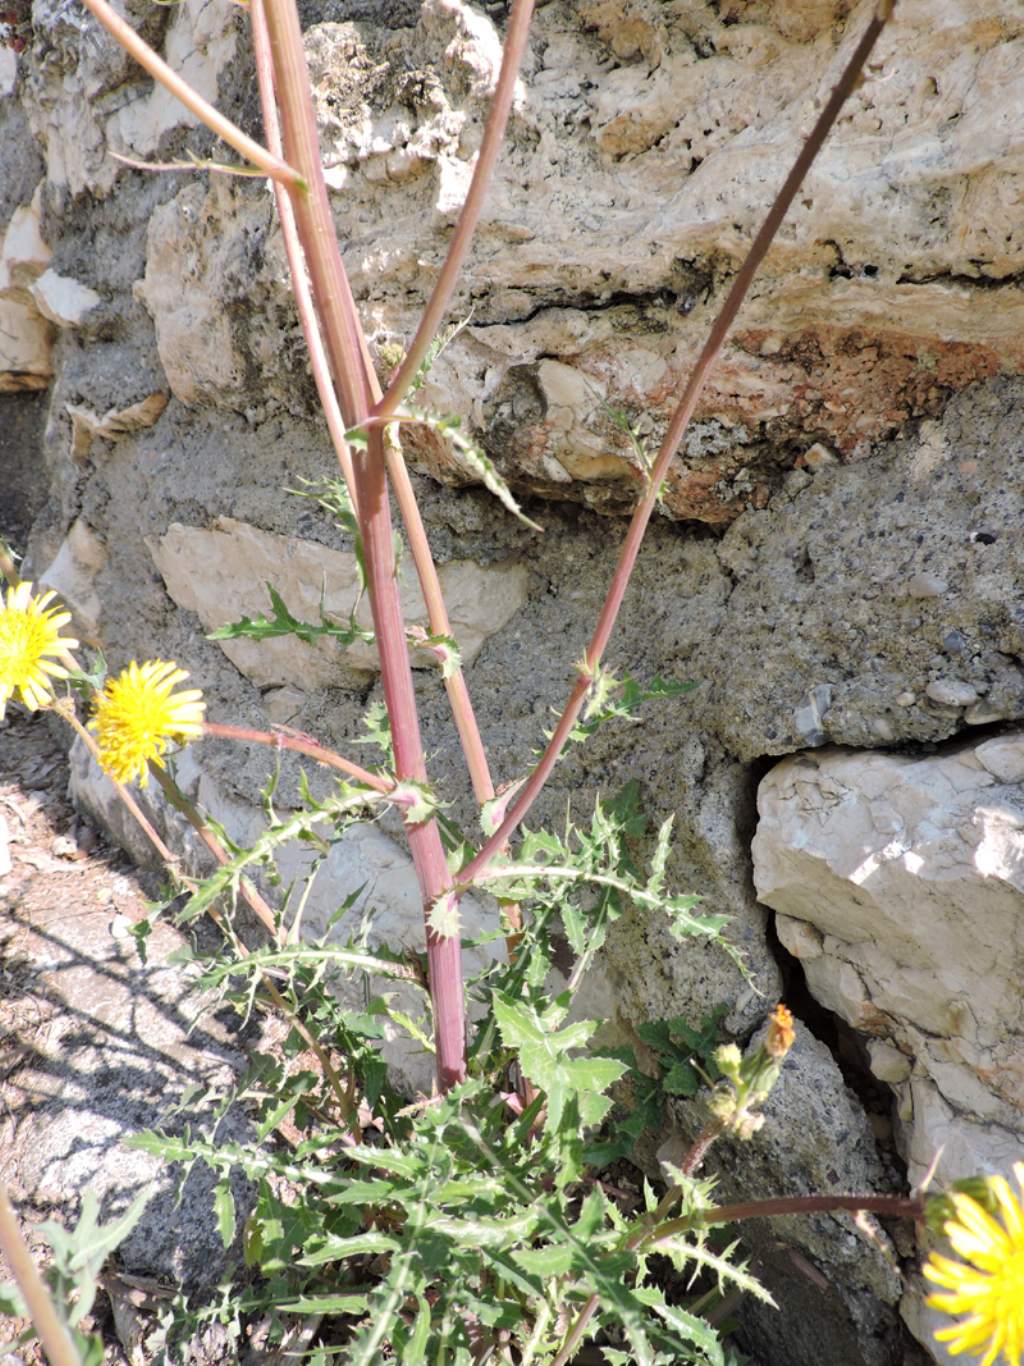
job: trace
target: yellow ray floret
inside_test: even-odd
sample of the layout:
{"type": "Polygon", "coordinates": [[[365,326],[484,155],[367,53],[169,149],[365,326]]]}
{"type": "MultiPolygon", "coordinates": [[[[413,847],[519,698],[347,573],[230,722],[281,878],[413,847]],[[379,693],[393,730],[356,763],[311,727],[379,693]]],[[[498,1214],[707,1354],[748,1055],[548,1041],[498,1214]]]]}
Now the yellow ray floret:
{"type": "Polygon", "coordinates": [[[933,1252],[923,1269],[925,1276],[947,1293],[934,1293],[927,1298],[928,1305],[948,1314],[969,1316],[935,1333],[936,1339],[947,1344],[952,1356],[965,1352],[982,1359],[982,1366],[992,1366],[1001,1359],[1013,1366],[1020,1366],[1024,1350],[1024,1161],[1013,1166],[1020,1195],[1016,1194],[1001,1175],[987,1181],[998,1208],[998,1221],[970,1196],[955,1192],[950,1196],[957,1216],[944,1225],[945,1234],[961,1262],[933,1252]]]}
{"type": "Polygon", "coordinates": [[[162,757],[170,741],[186,742],[202,733],[205,704],[200,690],[192,689],[174,693],[173,688],[190,676],[173,662],[149,661],[139,666],[134,660],[117,678],[109,680],[95,701],[95,715],[89,726],[96,732],[101,764],[105,771],[119,782],[128,783],[137,777],[144,788],[147,784],[149,760],[162,765],[162,757]]]}
{"type": "Polygon", "coordinates": [[[72,619],[70,613],[50,604],[56,602],[56,595],[52,590],[33,597],[31,582],[23,581],[4,595],[0,591],[0,720],[4,715],[7,702],[16,691],[29,711],[49,704],[53,696],[53,680],[67,678],[68,672],[55,659],[78,646],[78,640],[60,635],[60,629],[72,619]]]}

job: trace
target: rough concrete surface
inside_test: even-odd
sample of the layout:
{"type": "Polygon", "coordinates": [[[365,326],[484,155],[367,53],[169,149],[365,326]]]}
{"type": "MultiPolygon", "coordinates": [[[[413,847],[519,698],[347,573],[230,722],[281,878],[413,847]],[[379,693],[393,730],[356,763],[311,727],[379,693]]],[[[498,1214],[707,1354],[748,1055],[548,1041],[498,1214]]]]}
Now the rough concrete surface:
{"type": "MultiPolygon", "coordinates": [[[[778,923],[756,897],[751,853],[758,786],[773,762],[834,743],[884,764],[931,762],[931,748],[981,728],[987,742],[1024,717],[1021,518],[1024,513],[1024,237],[1019,203],[1024,175],[1024,17],[1016,0],[905,0],[782,229],[698,407],[625,603],[608,662],[615,671],[696,683],[687,697],[643,709],[641,723],[608,727],[561,763],[531,822],[560,821],[635,777],[653,825],[676,815],[673,879],[730,916],[757,991],[716,951],[675,943],[652,917],[630,911],[614,928],[592,996],[618,1024],[729,1005],[731,1027],[747,1037],[777,994],[809,984],[808,1011],[836,1012],[862,1030],[791,920],[778,923]]],[[[867,0],[554,0],[539,7],[497,179],[451,314],[466,325],[435,364],[421,398],[460,417],[546,529],[540,537],[507,518],[435,433],[405,432],[429,536],[443,574],[464,565],[479,648],[466,673],[498,780],[521,775],[571,685],[643,475],[638,445],[656,448],[685,375],[777,183],[874,6],[867,0]],[[479,585],[495,572],[516,585],[513,611],[495,613],[479,585]]],[[[210,603],[229,593],[232,566],[211,542],[166,579],[159,548],[181,531],[201,540],[227,525],[320,566],[354,549],[313,503],[284,493],[332,473],[266,185],[219,176],[143,175],[108,154],[170,160],[224,150],[122,57],[81,9],[36,0],[34,43],[0,66],[0,307],[20,310],[0,353],[1,420],[15,402],[31,414],[0,434],[0,456],[39,471],[25,515],[29,570],[56,583],[116,668],[134,657],[176,658],[205,690],[212,718],[259,726],[286,721],[357,757],[363,707],[381,695],[373,672],[339,656],[265,675],[205,637],[210,603]]],[[[324,157],[342,249],[375,351],[407,340],[442,259],[480,140],[499,55],[504,7],[451,1],[309,0],[302,8],[324,157]]],[[[879,1083],[914,1092],[914,1123],[938,1133],[947,1106],[937,1075],[901,1077],[903,1045],[864,1030],[873,1050],[852,1092],[849,1060],[809,1040],[789,1075],[775,1134],[722,1159],[737,1191],[802,1189],[804,1180],[905,1181],[877,1101],[879,1083]],[[835,1164],[857,1132],[858,1172],[835,1164]]],[[[907,1349],[878,1256],[833,1220],[807,1232],[774,1230],[772,1284],[806,1329],[783,1347],[773,1320],[746,1310],[750,1347],[767,1366],[895,1366],[907,1349]]],[[[242,13],[196,0],[154,9],[132,2],[127,11],[144,36],[254,134],[260,130],[242,13]]],[[[244,831],[255,819],[268,756],[209,740],[189,751],[189,781],[244,831]]],[[[433,672],[416,670],[431,776],[468,830],[476,821],[445,699],[433,672]]],[[[958,1091],[954,1113],[983,1155],[1008,1121],[958,1091]]],[[[76,758],[76,799],[99,814],[108,807],[99,782],[76,758]]],[[[927,990],[948,972],[917,940],[910,965],[927,990]]],[[[821,815],[813,805],[793,816],[792,844],[812,847],[821,815]]],[[[826,813],[837,845],[857,839],[855,807],[826,813]]],[[[1019,914],[1021,893],[976,867],[984,888],[1019,914]]],[[[299,767],[284,761],[279,800],[293,800],[299,767]]],[[[886,903],[869,913],[865,943],[886,925],[886,903]]],[[[160,824],[188,854],[188,837],[157,807],[160,824]]],[[[943,1044],[960,1056],[969,1038],[951,1026],[943,1044]]]]}

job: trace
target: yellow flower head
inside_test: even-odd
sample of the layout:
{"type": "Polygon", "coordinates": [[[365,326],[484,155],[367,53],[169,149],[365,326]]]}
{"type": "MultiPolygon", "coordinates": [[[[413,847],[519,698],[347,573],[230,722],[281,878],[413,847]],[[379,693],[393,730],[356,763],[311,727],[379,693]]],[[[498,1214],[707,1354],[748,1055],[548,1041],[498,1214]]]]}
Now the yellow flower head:
{"type": "Polygon", "coordinates": [[[982,1366],[992,1366],[1001,1355],[1010,1366],[1020,1366],[1024,1345],[1024,1162],[1014,1164],[1014,1172],[1021,1195],[1016,1195],[1002,1176],[993,1176],[987,1181],[1000,1217],[998,1221],[970,1196],[954,1191],[950,1196],[957,1217],[945,1223],[945,1234],[962,1263],[933,1252],[923,1269],[925,1276],[948,1293],[934,1293],[926,1299],[929,1306],[951,1315],[970,1316],[935,1333],[936,1340],[948,1343],[950,1353],[983,1356],[982,1366]]]}
{"type": "Polygon", "coordinates": [[[33,598],[31,582],[24,581],[7,591],[6,603],[0,591],[0,720],[4,715],[7,703],[16,690],[28,710],[35,710],[49,702],[53,695],[53,679],[68,677],[67,670],[54,661],[54,657],[78,647],[78,640],[60,636],[60,629],[72,619],[69,612],[50,606],[57,598],[51,590],[33,598]]]}
{"type": "Polygon", "coordinates": [[[144,788],[147,784],[149,760],[162,765],[162,757],[170,740],[187,741],[201,734],[205,707],[201,692],[195,689],[174,693],[173,688],[189,676],[172,662],[150,661],[140,665],[133,661],[117,678],[109,680],[95,701],[95,716],[89,725],[97,734],[101,765],[106,772],[119,782],[128,783],[137,777],[144,788]]]}

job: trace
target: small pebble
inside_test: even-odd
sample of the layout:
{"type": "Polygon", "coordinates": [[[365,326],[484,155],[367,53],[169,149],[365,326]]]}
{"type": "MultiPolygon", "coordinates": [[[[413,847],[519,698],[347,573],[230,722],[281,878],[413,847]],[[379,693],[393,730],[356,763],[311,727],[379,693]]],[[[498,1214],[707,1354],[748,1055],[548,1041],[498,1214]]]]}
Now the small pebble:
{"type": "Polygon", "coordinates": [[[940,705],[959,708],[970,706],[978,700],[978,692],[972,685],[949,679],[937,679],[928,684],[926,691],[928,697],[940,705]]]}
{"type": "Polygon", "coordinates": [[[927,572],[921,572],[911,577],[906,586],[906,591],[909,597],[923,599],[940,597],[947,591],[949,583],[937,575],[927,572]]]}
{"type": "Polygon", "coordinates": [[[78,847],[75,840],[63,835],[58,835],[53,841],[51,847],[51,853],[56,857],[69,859],[75,857],[78,853],[78,847]]]}
{"type": "Polygon", "coordinates": [[[967,647],[967,640],[959,630],[953,629],[946,634],[943,640],[943,647],[948,653],[955,654],[961,654],[967,647]]]}
{"type": "Polygon", "coordinates": [[[917,700],[916,693],[909,691],[903,691],[895,699],[896,705],[906,708],[914,705],[917,700]]]}
{"type": "Polygon", "coordinates": [[[837,455],[822,443],[816,442],[803,453],[804,466],[812,472],[816,472],[827,466],[837,464],[837,455]]]}
{"type": "Polygon", "coordinates": [[[968,725],[983,725],[1006,719],[1006,712],[997,706],[986,701],[981,701],[978,705],[970,707],[965,713],[964,720],[968,725]]]}

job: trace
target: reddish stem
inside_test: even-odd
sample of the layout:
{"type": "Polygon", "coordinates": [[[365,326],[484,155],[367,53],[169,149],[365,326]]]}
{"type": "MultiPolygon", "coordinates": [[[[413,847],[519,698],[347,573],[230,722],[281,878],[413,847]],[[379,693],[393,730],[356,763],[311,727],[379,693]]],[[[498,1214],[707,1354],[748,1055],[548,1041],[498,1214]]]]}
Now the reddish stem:
{"type": "MultiPolygon", "coordinates": [[[[265,8],[287,156],[300,170],[310,190],[290,192],[297,226],[345,420],[351,428],[364,422],[372,401],[374,383],[349,283],[339,254],[319,154],[315,118],[298,17],[294,4],[281,2],[265,8]]],[[[354,475],[369,593],[399,780],[425,778],[425,767],[396,574],[381,433],[378,429],[369,433],[368,448],[354,456],[354,475]]],[[[459,937],[439,941],[428,929],[427,944],[435,1022],[439,1084],[447,1090],[465,1075],[465,1030],[459,937]]],[[[436,820],[432,819],[409,829],[409,844],[424,899],[425,918],[434,900],[451,885],[436,820]]]]}
{"type": "MultiPolygon", "coordinates": [[[[668,467],[682,440],[704,386],[744,298],[795,195],[845,101],[858,82],[863,67],[888,17],[888,6],[883,6],[883,12],[874,14],[771,207],[735,279],[687,383],[658,454],[646,490],[633,516],[603,608],[585,655],[586,673],[594,675],[610,638],[654,507],[668,467]]],[[[459,881],[469,881],[484,868],[521,824],[552,772],[578,718],[590,685],[590,678],[581,674],[570,694],[566,707],[540,760],[499,827],[459,874],[459,881]]]]}
{"type": "Polygon", "coordinates": [[[214,738],[230,739],[242,742],[261,744],[277,749],[291,750],[311,758],[322,765],[339,770],[360,783],[380,793],[388,793],[395,786],[392,782],[369,771],[311,740],[274,731],[270,732],[223,723],[205,722],[203,728],[204,735],[214,738]]]}
{"type": "Polygon", "coordinates": [[[734,1223],[753,1218],[772,1217],[843,1211],[872,1213],[895,1218],[919,1220],[924,1219],[924,1202],[918,1197],[866,1194],[840,1195],[836,1194],[777,1197],[759,1201],[739,1202],[668,1221],[650,1230],[640,1245],[646,1250],[657,1242],[674,1234],[701,1228],[734,1223]]]}
{"type": "MultiPolygon", "coordinates": [[[[354,477],[350,450],[345,437],[346,427],[331,378],[329,362],[324,346],[306,273],[306,265],[298,235],[290,199],[279,183],[274,182],[274,191],[295,299],[310,358],[310,365],[327,425],[354,510],[358,514],[354,489],[354,477]]],[[[273,64],[263,0],[250,0],[254,56],[265,133],[269,149],[274,156],[282,156],[282,143],[279,120],[274,94],[273,64]]]]}

